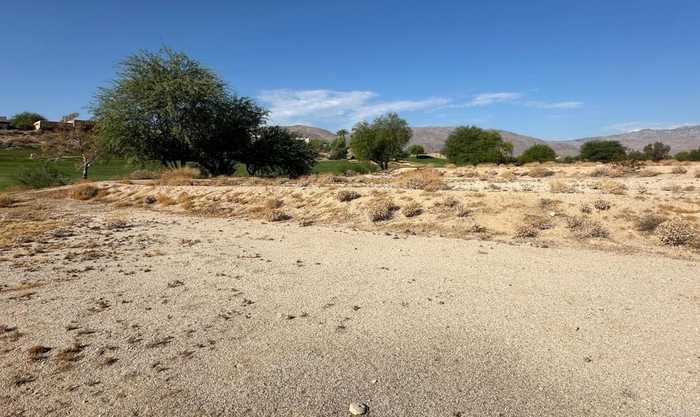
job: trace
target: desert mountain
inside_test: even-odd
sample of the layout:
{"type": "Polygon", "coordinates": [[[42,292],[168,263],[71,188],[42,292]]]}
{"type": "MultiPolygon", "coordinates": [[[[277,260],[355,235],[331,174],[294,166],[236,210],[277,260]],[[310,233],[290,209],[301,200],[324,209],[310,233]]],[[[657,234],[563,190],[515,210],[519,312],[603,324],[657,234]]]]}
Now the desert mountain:
{"type": "MultiPolygon", "coordinates": [[[[504,130],[497,130],[505,141],[513,143],[514,149],[514,155],[518,155],[533,144],[548,144],[560,155],[565,156],[577,154],[581,145],[586,142],[594,140],[616,140],[631,149],[640,150],[646,145],[658,141],[671,146],[671,154],[685,150],[696,149],[700,146],[700,125],[669,129],[647,129],[615,135],[583,138],[572,140],[549,141],[504,130]]],[[[453,131],[455,127],[413,127],[413,136],[410,143],[423,145],[427,152],[440,152],[449,134],[453,131]]],[[[303,125],[295,125],[286,127],[300,136],[327,141],[335,140],[335,134],[325,129],[303,125]]]]}

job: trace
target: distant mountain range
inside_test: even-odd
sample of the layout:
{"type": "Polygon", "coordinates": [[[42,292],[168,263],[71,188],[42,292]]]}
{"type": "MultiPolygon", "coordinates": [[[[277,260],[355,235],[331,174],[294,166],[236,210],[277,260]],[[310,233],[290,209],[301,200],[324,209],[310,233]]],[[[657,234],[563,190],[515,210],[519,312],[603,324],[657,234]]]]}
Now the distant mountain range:
{"type": "MultiPolygon", "coordinates": [[[[658,141],[670,146],[672,154],[682,151],[700,148],[700,125],[667,129],[647,129],[608,136],[590,137],[572,140],[549,141],[502,130],[497,130],[505,141],[513,143],[514,155],[518,155],[533,144],[546,144],[552,147],[560,156],[572,156],[578,154],[580,146],[586,142],[596,140],[614,140],[631,149],[640,150],[646,145],[658,141]]],[[[455,127],[414,127],[413,136],[410,143],[423,145],[427,152],[440,152],[449,134],[453,131],[455,127]]],[[[287,128],[298,135],[328,141],[334,140],[335,134],[327,130],[315,127],[302,125],[287,126],[287,128]]]]}

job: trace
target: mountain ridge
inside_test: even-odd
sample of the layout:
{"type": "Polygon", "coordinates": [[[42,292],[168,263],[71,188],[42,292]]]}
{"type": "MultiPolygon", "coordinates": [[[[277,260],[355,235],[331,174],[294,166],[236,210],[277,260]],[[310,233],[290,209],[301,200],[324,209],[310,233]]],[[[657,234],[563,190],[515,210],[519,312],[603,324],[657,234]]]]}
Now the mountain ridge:
{"type": "MultiPolygon", "coordinates": [[[[514,147],[514,155],[518,155],[531,146],[537,144],[545,144],[551,146],[560,156],[573,156],[578,154],[580,148],[583,143],[595,140],[617,140],[625,147],[635,150],[641,150],[646,145],[658,141],[670,146],[672,154],[693,149],[700,148],[700,125],[694,125],[667,129],[646,129],[611,135],[597,136],[566,140],[547,140],[500,129],[491,129],[499,132],[505,141],[512,143],[514,147]]],[[[448,136],[456,128],[447,126],[426,126],[424,127],[412,127],[413,134],[410,143],[424,146],[427,152],[440,152],[448,136]]],[[[335,137],[334,133],[325,129],[306,125],[292,125],[285,128],[301,136],[328,141],[332,141],[335,137]]]]}

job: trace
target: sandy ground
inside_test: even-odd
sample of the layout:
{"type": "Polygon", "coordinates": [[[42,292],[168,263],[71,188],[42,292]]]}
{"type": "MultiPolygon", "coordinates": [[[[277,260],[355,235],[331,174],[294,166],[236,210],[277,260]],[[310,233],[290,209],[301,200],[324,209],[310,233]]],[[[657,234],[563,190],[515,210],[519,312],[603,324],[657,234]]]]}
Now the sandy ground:
{"type": "Polygon", "coordinates": [[[678,259],[651,253],[624,254],[579,248],[533,246],[358,230],[337,226],[301,226],[296,222],[266,224],[258,220],[209,218],[130,207],[48,199],[14,211],[12,216],[42,216],[34,234],[0,250],[0,361],[0,416],[345,416],[350,402],[367,403],[371,416],[666,416],[697,417],[700,413],[700,285],[700,264],[694,259],[678,259]]]}

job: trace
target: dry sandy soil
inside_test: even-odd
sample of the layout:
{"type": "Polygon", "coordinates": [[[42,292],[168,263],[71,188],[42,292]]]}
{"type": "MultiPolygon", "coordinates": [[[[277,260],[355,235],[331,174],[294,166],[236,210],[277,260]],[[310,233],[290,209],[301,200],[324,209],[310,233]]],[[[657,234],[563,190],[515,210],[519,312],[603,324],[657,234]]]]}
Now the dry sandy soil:
{"type": "Polygon", "coordinates": [[[487,168],[344,178],[309,178],[293,181],[220,179],[205,181],[182,179],[165,181],[168,185],[146,181],[99,183],[70,189],[12,195],[0,210],[0,416],[345,416],[350,402],[365,403],[371,416],[700,416],[700,284],[700,254],[696,243],[664,246],[661,231],[637,229],[645,213],[682,221],[697,236],[700,188],[692,165],[672,173],[673,166],[652,166],[659,175],[607,172],[608,176],[590,177],[593,166],[549,167],[556,174],[545,178],[527,176],[529,168],[487,168]],[[339,191],[356,191],[359,198],[339,202],[339,191]],[[599,198],[610,203],[606,210],[593,207],[599,198]],[[406,217],[411,201],[421,214],[406,217]],[[563,194],[553,180],[574,187],[563,194]],[[372,222],[377,210],[389,218],[372,222]],[[532,233],[518,233],[524,224],[532,233]]]}

